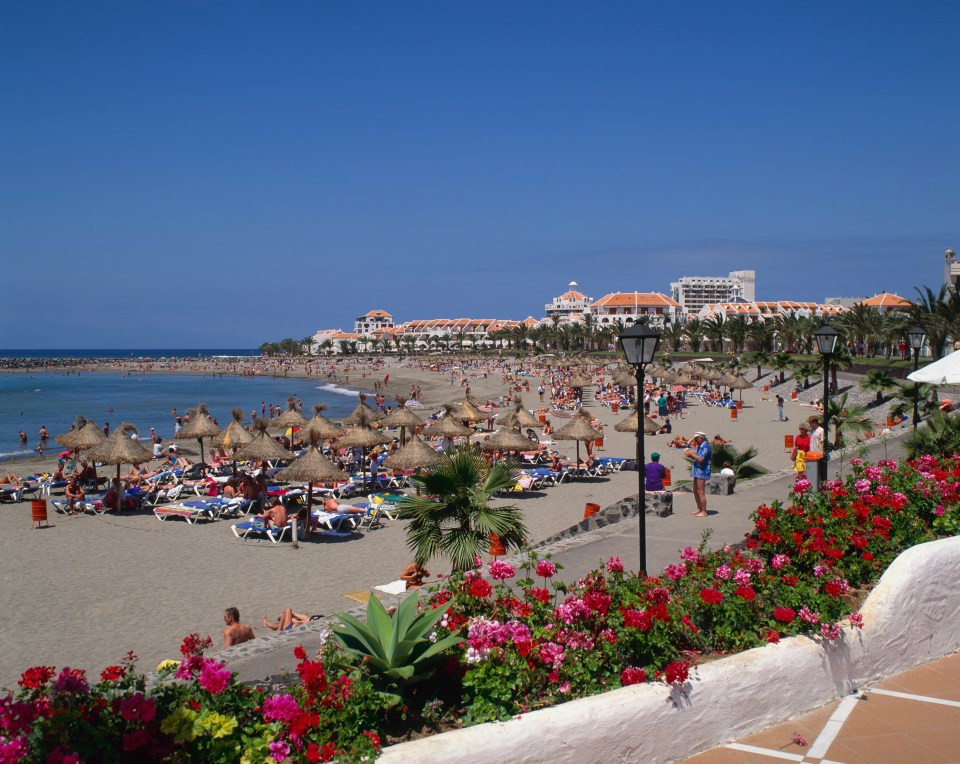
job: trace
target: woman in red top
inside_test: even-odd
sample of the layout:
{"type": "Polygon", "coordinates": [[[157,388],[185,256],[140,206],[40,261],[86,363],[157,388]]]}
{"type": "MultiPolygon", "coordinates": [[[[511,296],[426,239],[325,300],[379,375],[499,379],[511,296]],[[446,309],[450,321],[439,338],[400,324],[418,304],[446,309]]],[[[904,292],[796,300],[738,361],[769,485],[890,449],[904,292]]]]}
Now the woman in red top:
{"type": "Polygon", "coordinates": [[[791,460],[795,462],[794,471],[799,473],[805,470],[797,465],[797,457],[800,452],[805,454],[810,448],[810,436],[807,424],[799,424],[799,432],[794,441],[794,447],[791,453],[791,460]]]}

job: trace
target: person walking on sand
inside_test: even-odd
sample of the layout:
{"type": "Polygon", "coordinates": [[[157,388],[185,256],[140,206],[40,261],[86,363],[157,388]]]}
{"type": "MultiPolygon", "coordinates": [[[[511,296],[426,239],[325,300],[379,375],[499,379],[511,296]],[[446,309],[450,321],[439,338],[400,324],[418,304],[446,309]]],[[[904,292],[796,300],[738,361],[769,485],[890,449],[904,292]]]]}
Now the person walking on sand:
{"type": "Polygon", "coordinates": [[[776,394],[776,398],[778,413],[778,417],[779,421],[790,421],[784,417],[784,398],[780,394],[776,394]]]}
{"type": "Polygon", "coordinates": [[[705,432],[696,432],[692,439],[692,447],[685,450],[683,454],[692,460],[691,474],[693,481],[693,490],[697,511],[690,514],[699,517],[708,517],[706,502],[706,483],[711,476],[712,449],[705,432]]]}
{"type": "Polygon", "coordinates": [[[223,632],[224,642],[224,647],[228,647],[249,641],[255,638],[252,628],[249,624],[240,622],[239,610],[235,607],[230,607],[225,610],[223,618],[226,625],[223,632]]]}

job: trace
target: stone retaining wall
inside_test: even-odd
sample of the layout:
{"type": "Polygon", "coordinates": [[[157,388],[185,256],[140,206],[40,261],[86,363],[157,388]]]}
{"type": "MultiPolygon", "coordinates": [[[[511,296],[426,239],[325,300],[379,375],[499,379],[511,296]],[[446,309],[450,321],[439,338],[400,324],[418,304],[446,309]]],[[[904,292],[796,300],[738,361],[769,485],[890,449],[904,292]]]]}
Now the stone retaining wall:
{"type": "Polygon", "coordinates": [[[781,722],[872,682],[960,649],[960,536],[912,547],[895,560],[863,605],[864,630],[847,628],[838,643],[826,643],[807,637],[795,637],[703,665],[685,686],[671,691],[662,684],[636,685],[527,714],[504,723],[481,725],[387,748],[379,761],[385,764],[414,761],[423,764],[482,764],[603,761],[672,762],[781,722]]]}

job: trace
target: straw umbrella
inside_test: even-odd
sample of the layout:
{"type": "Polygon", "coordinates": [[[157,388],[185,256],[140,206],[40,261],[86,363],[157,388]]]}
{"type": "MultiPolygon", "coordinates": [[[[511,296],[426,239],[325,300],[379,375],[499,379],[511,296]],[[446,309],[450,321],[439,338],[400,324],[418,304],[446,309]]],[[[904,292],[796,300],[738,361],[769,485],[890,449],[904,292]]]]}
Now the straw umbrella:
{"type": "MultiPolygon", "coordinates": [[[[361,448],[361,475],[366,476],[366,466],[367,448],[388,443],[393,439],[389,436],[379,432],[370,426],[367,413],[360,412],[359,417],[359,423],[354,426],[336,441],[336,446],[342,448],[361,448]]],[[[376,486],[376,469],[371,466],[371,490],[376,486]]]]}
{"type": "Polygon", "coordinates": [[[232,419],[226,428],[213,438],[212,445],[219,448],[230,448],[232,456],[232,464],[234,477],[236,477],[236,461],[238,449],[253,440],[253,435],[242,426],[243,411],[236,407],[232,412],[232,419]]]}
{"type": "Polygon", "coordinates": [[[271,460],[286,460],[290,458],[291,454],[267,434],[268,422],[261,419],[256,422],[257,433],[252,439],[238,450],[236,456],[243,460],[259,460],[261,464],[261,473],[260,478],[262,499],[266,492],[266,461],[271,460]]]}
{"type": "Polygon", "coordinates": [[[731,389],[740,391],[740,399],[742,402],[742,390],[752,388],[754,385],[741,374],[731,375],[728,386],[731,389]]]}
{"type": "Polygon", "coordinates": [[[412,433],[423,426],[424,422],[406,407],[406,399],[401,397],[397,408],[380,421],[381,426],[386,427],[397,427],[401,428],[401,446],[406,445],[406,431],[409,429],[412,433]]]}
{"type": "Polygon", "coordinates": [[[277,474],[277,478],[285,482],[306,481],[308,486],[307,495],[307,513],[304,534],[309,537],[311,530],[311,522],[313,487],[313,482],[342,481],[346,480],[350,477],[323,455],[317,447],[317,438],[312,438],[305,454],[297,459],[288,467],[282,470],[277,474]]]}
{"type": "Polygon", "coordinates": [[[345,425],[351,426],[361,424],[361,420],[365,424],[369,424],[370,422],[377,421],[385,416],[383,413],[377,411],[365,403],[367,396],[366,394],[360,394],[358,404],[350,415],[340,421],[345,425]],[[367,419],[360,419],[365,416],[367,419]]]}
{"type": "Polygon", "coordinates": [[[544,426],[539,420],[532,416],[528,410],[518,403],[513,412],[513,426],[519,429],[528,428],[536,428],[544,426]]]}
{"type": "Polygon", "coordinates": [[[425,428],[424,433],[427,437],[445,437],[449,438],[462,437],[468,437],[475,433],[472,429],[459,422],[453,412],[454,407],[450,405],[445,406],[446,413],[442,418],[425,428]]]}
{"type": "Polygon", "coordinates": [[[314,406],[314,416],[302,426],[302,433],[308,443],[315,439],[318,442],[339,437],[344,431],[322,414],[327,404],[319,403],[314,406]]]}
{"type": "Polygon", "coordinates": [[[580,410],[570,421],[554,434],[554,438],[558,440],[572,440],[576,441],[577,464],[579,465],[579,444],[581,441],[586,442],[594,441],[602,436],[600,432],[591,425],[589,419],[589,415],[580,410]]]}
{"type": "Polygon", "coordinates": [[[98,446],[91,450],[91,456],[97,461],[117,466],[115,489],[117,511],[121,510],[123,493],[120,480],[120,467],[124,464],[142,464],[152,460],[152,453],[142,446],[138,441],[130,437],[131,433],[138,434],[138,430],[134,425],[124,422],[107,438],[98,446]]]}
{"type": "Polygon", "coordinates": [[[198,441],[200,448],[200,457],[201,463],[205,463],[203,441],[203,437],[213,437],[221,433],[221,428],[214,423],[209,414],[205,403],[199,403],[195,409],[188,412],[189,421],[173,438],[184,440],[194,438],[198,441]]]}
{"type": "Polygon", "coordinates": [[[308,422],[297,409],[295,399],[289,398],[287,402],[287,409],[272,421],[272,426],[276,428],[278,427],[285,431],[288,427],[291,430],[290,437],[291,446],[293,441],[293,428],[303,428],[308,422]]]}
{"type": "Polygon", "coordinates": [[[55,441],[59,444],[74,451],[78,454],[82,451],[95,448],[105,442],[107,438],[97,424],[86,417],[78,416],[74,429],[55,437],[55,441]]]}
{"type": "Polygon", "coordinates": [[[618,369],[611,379],[612,383],[615,385],[623,387],[634,387],[636,384],[636,376],[635,374],[624,369],[618,369]]]}
{"type": "Polygon", "coordinates": [[[534,444],[516,429],[509,427],[505,427],[500,429],[497,433],[484,439],[480,446],[481,450],[486,451],[500,451],[511,452],[528,451],[535,448],[534,444]]]}
{"type": "Polygon", "coordinates": [[[453,411],[453,416],[458,420],[462,422],[475,422],[484,421],[489,417],[486,413],[480,410],[476,404],[468,397],[458,404],[455,404],[453,411]]]}
{"type": "MultiPolygon", "coordinates": [[[[440,462],[440,454],[433,448],[423,442],[419,436],[414,432],[406,445],[390,456],[384,462],[384,466],[390,469],[397,470],[413,469],[416,476],[422,467],[430,467],[440,462]]],[[[419,486],[415,484],[415,490],[418,496],[420,492],[419,486]]]]}
{"type": "MultiPolygon", "coordinates": [[[[637,408],[634,408],[629,416],[623,420],[614,425],[614,429],[619,432],[632,432],[636,433],[639,425],[639,413],[637,408]]],[[[654,434],[659,428],[658,423],[648,416],[644,416],[644,432],[647,434],[654,434]]]]}

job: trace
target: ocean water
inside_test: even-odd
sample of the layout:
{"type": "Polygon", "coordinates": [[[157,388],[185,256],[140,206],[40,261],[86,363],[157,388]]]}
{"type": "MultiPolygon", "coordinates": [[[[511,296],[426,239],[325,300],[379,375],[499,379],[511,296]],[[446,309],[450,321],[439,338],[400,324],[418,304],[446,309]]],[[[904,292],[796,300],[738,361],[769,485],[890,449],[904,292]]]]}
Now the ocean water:
{"type": "Polygon", "coordinates": [[[39,441],[38,429],[45,425],[50,435],[47,450],[61,450],[52,437],[67,431],[78,414],[91,418],[101,426],[108,422],[112,429],[125,421],[137,426],[145,441],[152,425],[166,442],[172,438],[174,429],[173,408],[181,415],[202,401],[223,428],[230,422],[232,409],[239,406],[245,413],[245,423],[253,410],[260,416],[261,402],[285,407],[287,398],[295,395],[302,399],[305,417],[312,416],[314,403],[327,403],[326,415],[332,418],[348,415],[356,405],[358,392],[340,387],[324,379],[276,379],[269,377],[221,377],[179,374],[122,376],[118,373],[83,373],[79,375],[58,373],[0,374],[0,459],[7,460],[26,455],[20,447],[18,431],[23,430],[28,435],[28,448],[32,453],[39,441]]]}

